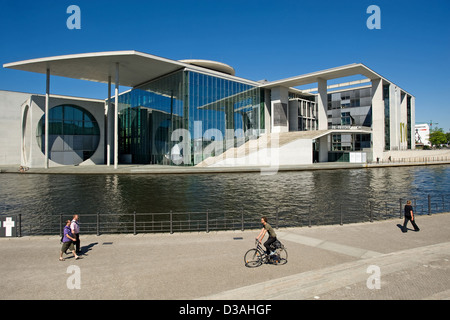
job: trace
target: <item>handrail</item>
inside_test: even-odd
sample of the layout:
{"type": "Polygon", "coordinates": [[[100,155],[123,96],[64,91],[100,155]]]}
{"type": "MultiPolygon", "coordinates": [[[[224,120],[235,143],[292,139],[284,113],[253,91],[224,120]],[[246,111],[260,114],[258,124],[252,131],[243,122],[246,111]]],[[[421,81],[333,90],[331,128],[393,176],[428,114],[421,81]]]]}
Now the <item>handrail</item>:
{"type": "MultiPolygon", "coordinates": [[[[369,201],[361,201],[359,208],[343,203],[318,204],[312,203],[307,203],[302,206],[288,207],[275,207],[266,209],[269,214],[259,212],[255,213],[242,208],[238,210],[214,210],[183,212],[165,212],[99,213],[78,213],[80,218],[81,234],[132,233],[132,234],[145,233],[205,232],[223,230],[241,230],[261,228],[260,215],[265,215],[269,220],[274,228],[287,227],[299,227],[317,225],[344,224],[358,222],[381,220],[396,218],[402,218],[406,197],[395,200],[376,203],[369,201]]],[[[8,216],[15,216],[17,231],[17,236],[30,235],[62,235],[64,221],[73,217],[69,214],[61,214],[45,216],[38,219],[32,216],[0,214],[0,217],[8,216]]],[[[450,211],[450,194],[434,195],[424,195],[419,198],[410,197],[415,215],[423,215],[450,211]]]]}

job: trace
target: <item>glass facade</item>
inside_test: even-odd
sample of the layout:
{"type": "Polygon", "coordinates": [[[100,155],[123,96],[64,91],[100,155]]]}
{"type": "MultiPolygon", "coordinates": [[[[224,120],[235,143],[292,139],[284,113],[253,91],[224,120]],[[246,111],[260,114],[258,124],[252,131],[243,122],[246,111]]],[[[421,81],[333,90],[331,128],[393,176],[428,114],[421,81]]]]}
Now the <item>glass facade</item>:
{"type": "Polygon", "coordinates": [[[337,133],[332,135],[330,152],[328,154],[328,162],[348,162],[350,157],[349,152],[358,151],[363,151],[363,149],[371,147],[371,135],[362,133],[337,133]]]}
{"type": "Polygon", "coordinates": [[[350,151],[352,150],[353,138],[352,134],[333,134],[331,143],[332,141],[331,151],[350,151]]]}
{"type": "Polygon", "coordinates": [[[194,165],[199,163],[208,157],[217,155],[230,148],[244,143],[248,140],[259,136],[264,131],[264,93],[261,89],[246,83],[187,70],[181,70],[137,87],[119,96],[119,151],[120,159],[124,162],[139,164],[194,165]]]}
{"type": "Polygon", "coordinates": [[[328,111],[327,109],[328,125],[328,129],[338,128],[345,126],[360,126],[371,127],[372,123],[372,109],[371,105],[372,101],[371,92],[371,88],[361,88],[347,91],[328,94],[328,111]]]}
{"type": "MultiPolygon", "coordinates": [[[[71,105],[61,105],[49,109],[49,159],[59,164],[72,165],[79,164],[93,156],[99,144],[100,136],[100,130],[97,122],[93,116],[87,111],[79,106],[71,105]]],[[[45,152],[45,116],[42,116],[37,127],[37,141],[43,153],[45,152]]]]}
{"type": "Polygon", "coordinates": [[[310,97],[310,100],[305,99],[297,97],[290,97],[289,102],[289,131],[301,131],[318,130],[318,106],[310,97]]]}
{"type": "Polygon", "coordinates": [[[383,85],[383,95],[385,110],[385,150],[388,151],[390,150],[390,86],[388,83],[387,85],[383,85]]]}

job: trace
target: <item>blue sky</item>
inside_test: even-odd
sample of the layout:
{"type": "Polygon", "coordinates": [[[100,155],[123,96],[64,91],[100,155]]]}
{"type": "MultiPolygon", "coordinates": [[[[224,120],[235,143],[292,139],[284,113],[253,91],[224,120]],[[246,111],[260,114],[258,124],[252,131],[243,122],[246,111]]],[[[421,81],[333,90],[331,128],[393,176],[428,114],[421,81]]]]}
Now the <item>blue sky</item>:
{"type": "MultiPolygon", "coordinates": [[[[222,61],[235,67],[237,76],[254,80],[266,79],[270,81],[357,62],[363,63],[416,97],[416,122],[432,122],[446,131],[450,131],[450,0],[413,1],[393,0],[290,1],[242,0],[141,1],[86,0],[20,1],[2,0],[0,12],[0,64],[28,59],[67,54],[116,50],[136,50],[176,60],[192,58],[222,61]],[[369,30],[365,24],[370,15],[366,13],[367,7],[373,4],[381,8],[381,30],[369,30]],[[70,15],[66,13],[67,7],[73,4],[81,8],[81,30],[69,30],[65,25],[70,15]]],[[[45,76],[0,68],[0,89],[37,93],[45,93],[45,76]]],[[[51,93],[97,98],[105,98],[107,93],[106,85],[67,79],[52,76],[51,93]]]]}

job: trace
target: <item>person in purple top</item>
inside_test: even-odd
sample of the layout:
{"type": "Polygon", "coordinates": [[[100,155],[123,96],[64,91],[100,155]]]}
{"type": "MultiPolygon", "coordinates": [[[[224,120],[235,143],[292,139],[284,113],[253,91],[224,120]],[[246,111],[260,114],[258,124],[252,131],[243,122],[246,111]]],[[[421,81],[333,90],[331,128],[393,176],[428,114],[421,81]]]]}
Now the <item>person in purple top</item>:
{"type": "Polygon", "coordinates": [[[74,255],[75,259],[79,259],[80,257],[76,254],[74,246],[74,241],[76,241],[76,239],[73,235],[70,227],[71,223],[71,220],[67,220],[64,229],[64,235],[62,241],[63,243],[61,249],[59,261],[63,261],[66,260],[62,257],[64,252],[68,249],[70,249],[74,255]]]}

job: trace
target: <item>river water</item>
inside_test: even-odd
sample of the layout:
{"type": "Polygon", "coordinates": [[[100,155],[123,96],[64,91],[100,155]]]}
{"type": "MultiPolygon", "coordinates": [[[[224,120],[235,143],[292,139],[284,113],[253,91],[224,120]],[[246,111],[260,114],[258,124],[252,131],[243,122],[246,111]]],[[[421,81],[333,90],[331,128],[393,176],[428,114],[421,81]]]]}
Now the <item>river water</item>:
{"type": "Polygon", "coordinates": [[[242,211],[256,219],[263,215],[273,215],[278,209],[279,215],[292,215],[306,217],[312,212],[315,217],[344,212],[346,221],[366,220],[369,210],[369,202],[373,207],[373,211],[381,215],[391,213],[395,215],[399,213],[401,205],[411,198],[416,201],[418,211],[428,211],[427,197],[431,195],[433,211],[450,211],[450,165],[435,165],[428,166],[394,167],[379,168],[280,172],[274,175],[261,175],[257,173],[138,175],[86,175],[0,174],[0,214],[22,214],[23,219],[38,219],[50,215],[129,213],[181,212],[218,211],[242,211]]]}

